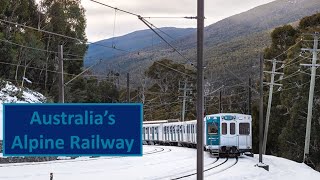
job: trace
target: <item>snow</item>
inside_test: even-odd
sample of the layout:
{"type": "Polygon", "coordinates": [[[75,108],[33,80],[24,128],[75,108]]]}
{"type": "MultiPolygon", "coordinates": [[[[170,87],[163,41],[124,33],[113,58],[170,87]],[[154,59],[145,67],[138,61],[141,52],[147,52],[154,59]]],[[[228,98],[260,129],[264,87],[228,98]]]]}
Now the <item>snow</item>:
{"type": "MultiPolygon", "coordinates": [[[[196,150],[188,148],[165,146],[143,146],[144,155],[141,157],[97,157],[93,158],[85,157],[81,157],[74,159],[67,157],[59,157],[57,161],[7,164],[0,164],[0,180],[9,180],[38,180],[49,179],[49,174],[53,172],[54,180],[68,180],[72,179],[83,180],[91,179],[96,180],[114,179],[118,180],[125,179],[146,179],[150,180],[163,179],[171,179],[196,173],[196,150]]],[[[263,160],[265,164],[269,165],[270,172],[256,166],[258,163],[258,154],[255,157],[241,156],[237,164],[234,158],[227,161],[223,158],[218,159],[210,157],[205,151],[204,162],[204,169],[211,169],[204,173],[205,179],[224,180],[236,179],[239,180],[277,180],[288,179],[292,180],[309,179],[320,179],[320,173],[314,170],[302,163],[298,163],[282,158],[271,156],[264,156],[263,160]]],[[[21,98],[16,96],[19,89],[11,83],[7,82],[0,90],[0,139],[2,139],[2,103],[40,103],[45,102],[45,97],[39,93],[25,89],[21,98]]],[[[195,175],[182,179],[196,179],[195,175]]],[[[6,158],[1,154],[0,152],[0,158],[6,158]]]]}
{"type": "Polygon", "coordinates": [[[3,103],[41,103],[46,101],[46,98],[41,94],[37,92],[24,88],[24,90],[21,97],[17,97],[19,90],[20,89],[10,82],[0,80],[0,140],[4,139],[3,138],[3,131],[2,133],[3,127],[2,117],[3,113],[3,103]]]}
{"type": "MultiPolygon", "coordinates": [[[[149,180],[170,179],[176,178],[196,172],[196,150],[188,148],[165,146],[143,146],[144,155],[141,157],[101,157],[93,158],[83,157],[70,160],[59,160],[48,162],[25,163],[17,164],[0,164],[0,179],[4,180],[8,179],[13,180],[36,180],[49,179],[49,174],[53,172],[54,180],[68,180],[72,179],[83,180],[91,179],[98,180],[113,179],[117,180],[128,179],[145,179],[149,180]]],[[[272,156],[264,156],[264,163],[270,165],[270,172],[256,166],[258,163],[258,154],[253,157],[241,156],[235,165],[236,159],[230,158],[227,162],[225,158],[216,159],[212,157],[205,151],[204,164],[204,169],[213,168],[204,173],[204,179],[225,180],[235,179],[243,180],[247,179],[254,180],[279,180],[288,179],[292,180],[309,179],[320,179],[320,173],[315,171],[302,163],[298,163],[285,159],[272,156]],[[219,167],[211,168],[220,164],[219,167]]],[[[195,175],[183,179],[196,179],[195,175]]]]}

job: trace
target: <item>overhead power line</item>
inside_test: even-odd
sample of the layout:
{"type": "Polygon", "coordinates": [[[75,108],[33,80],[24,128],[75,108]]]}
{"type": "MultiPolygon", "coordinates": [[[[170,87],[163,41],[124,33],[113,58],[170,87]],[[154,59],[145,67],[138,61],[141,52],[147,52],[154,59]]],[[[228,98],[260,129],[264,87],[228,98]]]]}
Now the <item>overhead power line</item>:
{"type": "Polygon", "coordinates": [[[151,30],[158,36],[168,45],[184,59],[188,62],[191,62],[184,56],[183,56],[181,52],[180,52],[172,45],[163,37],[150,26],[152,26],[156,27],[153,25],[143,17],[141,15],[134,13],[121,9],[118,8],[110,5],[108,5],[104,3],[99,2],[94,0],[89,0],[93,2],[109,8],[122,12],[138,17],[139,21],[140,20],[151,30]]]}
{"type": "Polygon", "coordinates": [[[142,18],[149,19],[197,19],[197,17],[196,17],[188,16],[190,17],[186,16],[182,17],[183,16],[179,17],[178,16],[176,17],[144,17],[142,18]]]}
{"type": "MultiPolygon", "coordinates": [[[[17,64],[5,62],[1,62],[0,60],[0,64],[3,64],[15,66],[25,67],[31,69],[41,70],[45,70],[49,72],[55,73],[59,73],[61,72],[50,70],[48,70],[41,68],[29,66],[17,64]]],[[[76,76],[75,74],[63,73],[65,75],[76,76]]]]}
{"type": "MultiPolygon", "coordinates": [[[[13,42],[8,40],[2,39],[0,39],[1,42],[12,44],[17,46],[25,48],[34,50],[44,52],[56,54],[58,54],[58,52],[54,51],[47,50],[43,49],[36,48],[24,45],[23,45],[16,43],[13,42]]],[[[76,57],[83,58],[83,56],[80,56],[72,54],[66,54],[64,55],[76,57]]]]}
{"type": "Polygon", "coordinates": [[[69,39],[77,41],[83,43],[92,44],[107,48],[112,49],[114,49],[120,51],[129,52],[129,51],[122,49],[121,49],[114,47],[107,46],[96,42],[87,42],[84,40],[80,39],[65,35],[57,33],[44,30],[40,29],[25,25],[17,23],[14,22],[1,19],[0,20],[0,21],[6,23],[15,25],[26,28],[41,32],[42,32],[53,35],[69,39]]]}

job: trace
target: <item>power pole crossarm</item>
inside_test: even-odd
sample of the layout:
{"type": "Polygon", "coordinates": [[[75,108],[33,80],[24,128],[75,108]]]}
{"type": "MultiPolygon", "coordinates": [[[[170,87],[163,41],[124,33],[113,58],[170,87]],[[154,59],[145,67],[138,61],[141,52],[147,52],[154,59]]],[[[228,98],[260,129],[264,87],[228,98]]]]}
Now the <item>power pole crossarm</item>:
{"type": "Polygon", "coordinates": [[[276,66],[278,62],[281,62],[282,64],[282,61],[278,61],[275,59],[270,61],[272,61],[272,70],[271,72],[267,71],[265,72],[271,74],[271,83],[266,83],[269,84],[269,96],[267,110],[265,126],[263,142],[263,154],[266,154],[266,148],[268,132],[269,123],[270,117],[271,107],[272,101],[273,89],[275,85],[281,86],[281,84],[276,84],[275,81],[275,75],[280,74],[282,75],[284,73],[280,73],[276,72],[276,66]]]}
{"type": "MultiPolygon", "coordinates": [[[[311,67],[311,77],[309,94],[308,109],[307,120],[306,131],[305,142],[304,153],[304,157],[303,162],[305,162],[308,160],[309,152],[310,139],[311,129],[312,113],[313,105],[313,101],[315,84],[316,68],[319,67],[319,64],[315,64],[317,63],[317,53],[320,49],[318,49],[318,39],[319,39],[317,35],[314,35],[314,44],[313,49],[303,49],[301,50],[306,50],[312,52],[313,54],[312,62],[311,67]]],[[[311,65],[306,65],[309,66],[311,65]]]]}

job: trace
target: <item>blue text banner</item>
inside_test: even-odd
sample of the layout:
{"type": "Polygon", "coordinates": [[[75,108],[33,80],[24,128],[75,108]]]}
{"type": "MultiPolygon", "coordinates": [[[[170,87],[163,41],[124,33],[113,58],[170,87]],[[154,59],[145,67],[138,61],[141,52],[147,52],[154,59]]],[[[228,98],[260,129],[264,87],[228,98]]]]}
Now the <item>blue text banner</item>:
{"type": "Polygon", "coordinates": [[[4,104],[3,114],[4,130],[4,144],[3,155],[6,156],[100,156],[142,156],[142,134],[143,108],[142,104],[48,104],[4,104]]]}

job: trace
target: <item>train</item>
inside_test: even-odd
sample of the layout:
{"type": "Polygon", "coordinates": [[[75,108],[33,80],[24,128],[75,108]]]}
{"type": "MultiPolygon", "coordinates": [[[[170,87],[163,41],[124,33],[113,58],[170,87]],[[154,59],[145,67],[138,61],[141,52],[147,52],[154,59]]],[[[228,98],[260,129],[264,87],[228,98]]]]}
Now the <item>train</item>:
{"type": "MultiPolygon", "coordinates": [[[[239,156],[242,154],[253,155],[252,150],[252,117],[251,115],[236,113],[221,113],[217,114],[212,114],[204,116],[204,129],[203,133],[204,137],[204,150],[210,152],[214,156],[222,157],[229,156],[239,156]]],[[[193,120],[189,121],[181,122],[157,121],[143,122],[142,139],[144,144],[148,144],[171,145],[187,147],[196,147],[197,139],[197,120],[193,120]]]]}

